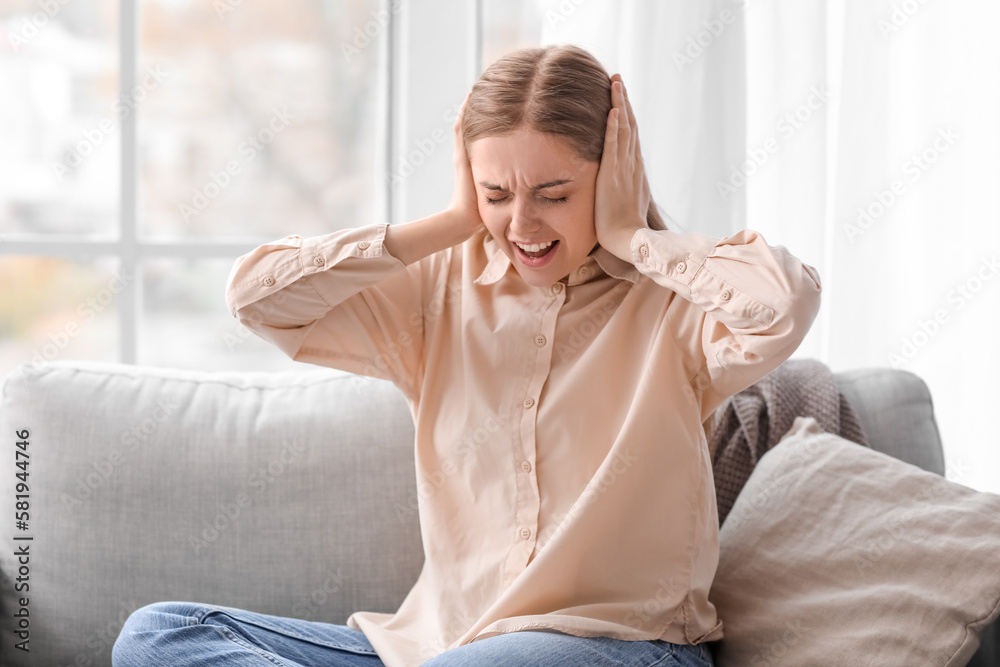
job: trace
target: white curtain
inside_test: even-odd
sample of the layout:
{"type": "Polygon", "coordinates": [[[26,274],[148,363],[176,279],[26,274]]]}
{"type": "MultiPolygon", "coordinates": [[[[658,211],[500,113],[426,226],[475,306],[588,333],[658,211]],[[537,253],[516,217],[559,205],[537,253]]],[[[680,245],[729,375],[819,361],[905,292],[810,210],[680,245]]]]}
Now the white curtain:
{"type": "Polygon", "coordinates": [[[945,451],[948,478],[979,490],[1000,492],[1000,435],[989,419],[1000,407],[1000,91],[1000,3],[995,0],[669,0],[538,0],[543,19],[542,44],[574,42],[592,51],[612,73],[621,72],[634,106],[654,199],[684,230],[726,237],[747,226],[760,232],[771,245],[782,245],[819,270],[825,291],[819,317],[795,356],[817,358],[835,371],[891,366],[916,373],[929,385],[945,451]]]}

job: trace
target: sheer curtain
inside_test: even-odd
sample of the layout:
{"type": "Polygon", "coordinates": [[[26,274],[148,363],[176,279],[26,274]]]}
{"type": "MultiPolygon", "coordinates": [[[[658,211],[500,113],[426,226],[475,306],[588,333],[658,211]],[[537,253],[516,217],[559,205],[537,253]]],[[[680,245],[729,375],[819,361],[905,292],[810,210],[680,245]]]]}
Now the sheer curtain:
{"type": "Polygon", "coordinates": [[[948,478],[979,490],[1000,492],[1000,437],[988,421],[1000,402],[1000,154],[1000,41],[995,34],[1000,8],[996,0],[796,0],[714,0],[698,2],[539,0],[543,44],[573,42],[591,50],[611,72],[621,72],[634,106],[654,198],[682,230],[726,237],[747,226],[760,232],[771,245],[782,245],[819,270],[824,286],[823,304],[816,323],[794,357],[817,357],[835,372],[864,367],[895,367],[916,373],[929,385],[945,450],[948,478]]]}

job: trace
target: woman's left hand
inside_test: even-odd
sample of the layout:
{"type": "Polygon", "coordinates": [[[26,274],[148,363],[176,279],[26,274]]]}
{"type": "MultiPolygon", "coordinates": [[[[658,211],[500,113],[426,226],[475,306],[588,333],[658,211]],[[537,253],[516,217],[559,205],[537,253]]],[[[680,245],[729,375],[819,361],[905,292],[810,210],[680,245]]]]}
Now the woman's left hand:
{"type": "Polygon", "coordinates": [[[636,229],[647,227],[646,217],[651,197],[639,145],[636,121],[620,74],[612,75],[612,100],[613,108],[609,113],[602,157],[596,180],[595,207],[595,224],[598,243],[624,261],[631,261],[630,243],[636,229]]]}

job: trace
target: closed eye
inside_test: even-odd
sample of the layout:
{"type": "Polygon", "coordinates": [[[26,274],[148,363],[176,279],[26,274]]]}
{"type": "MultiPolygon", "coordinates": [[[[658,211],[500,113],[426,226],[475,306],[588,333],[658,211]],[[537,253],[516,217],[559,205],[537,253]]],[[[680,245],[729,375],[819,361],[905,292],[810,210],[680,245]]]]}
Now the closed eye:
{"type": "MultiPolygon", "coordinates": [[[[506,200],[508,197],[493,199],[486,196],[485,201],[488,205],[496,205],[506,200]]],[[[568,197],[564,197],[558,198],[551,198],[543,197],[544,200],[550,203],[562,203],[567,201],[568,197]]]]}

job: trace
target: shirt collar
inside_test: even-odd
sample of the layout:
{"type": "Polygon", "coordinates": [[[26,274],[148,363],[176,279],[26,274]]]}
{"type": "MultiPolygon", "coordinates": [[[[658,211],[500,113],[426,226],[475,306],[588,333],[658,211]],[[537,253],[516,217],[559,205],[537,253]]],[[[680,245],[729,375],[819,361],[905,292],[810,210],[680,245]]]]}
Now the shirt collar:
{"type": "MultiPolygon", "coordinates": [[[[569,286],[588,282],[604,274],[636,283],[641,275],[637,268],[631,263],[620,259],[602,246],[599,246],[587,256],[580,266],[571,273],[566,281],[569,286]]],[[[482,242],[488,258],[484,269],[474,281],[476,285],[490,285],[500,280],[512,266],[512,262],[498,245],[495,239],[487,231],[482,242]]]]}

